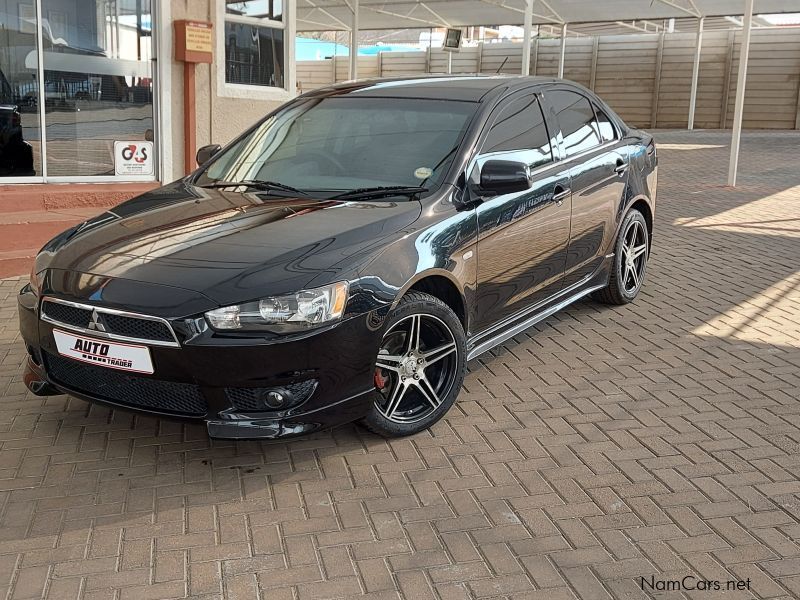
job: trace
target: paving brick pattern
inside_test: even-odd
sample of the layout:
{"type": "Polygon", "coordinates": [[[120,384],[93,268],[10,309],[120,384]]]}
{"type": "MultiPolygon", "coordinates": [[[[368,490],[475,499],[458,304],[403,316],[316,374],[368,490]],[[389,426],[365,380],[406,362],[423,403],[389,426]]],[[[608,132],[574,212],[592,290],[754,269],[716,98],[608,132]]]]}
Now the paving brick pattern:
{"type": "Polygon", "coordinates": [[[24,351],[16,333],[14,297],[19,280],[0,283],[0,382],[0,585],[10,598],[159,599],[175,598],[286,599],[374,598],[439,599],[796,598],[800,596],[800,196],[799,134],[749,134],[744,137],[739,189],[723,188],[727,158],[725,133],[664,132],[660,134],[661,181],[657,229],[646,289],[634,305],[614,309],[583,301],[472,363],[459,404],[430,433],[388,442],[353,426],[281,443],[209,441],[204,429],[103,409],[64,396],[41,399],[26,394],[19,373],[24,351]],[[639,578],[680,579],[687,575],[710,580],[749,580],[750,591],[643,592],[639,578]]]}

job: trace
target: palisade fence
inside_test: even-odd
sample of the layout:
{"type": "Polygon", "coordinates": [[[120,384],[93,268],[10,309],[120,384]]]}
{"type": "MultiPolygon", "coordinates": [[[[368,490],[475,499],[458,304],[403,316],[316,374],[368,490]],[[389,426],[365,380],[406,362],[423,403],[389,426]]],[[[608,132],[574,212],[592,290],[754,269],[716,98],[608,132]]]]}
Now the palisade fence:
{"type": "MultiPolygon", "coordinates": [[[[630,124],[641,127],[681,128],[687,126],[692,69],[695,50],[695,33],[664,33],[567,38],[564,77],[578,82],[595,91],[630,124]]],[[[800,129],[800,27],[758,28],[752,31],[743,120],[744,128],[779,129],[800,129]]],[[[703,36],[695,119],[695,128],[731,128],[742,33],[738,31],[706,31],[703,36]]],[[[403,76],[447,72],[447,53],[438,48],[422,52],[386,53],[358,58],[358,78],[403,76]]],[[[522,45],[518,43],[503,43],[464,48],[452,57],[452,73],[521,73],[522,45]]],[[[304,91],[348,79],[348,56],[333,59],[297,62],[297,85],[304,91]]],[[[535,39],[532,43],[530,72],[537,75],[557,76],[560,39],[535,39]]]]}

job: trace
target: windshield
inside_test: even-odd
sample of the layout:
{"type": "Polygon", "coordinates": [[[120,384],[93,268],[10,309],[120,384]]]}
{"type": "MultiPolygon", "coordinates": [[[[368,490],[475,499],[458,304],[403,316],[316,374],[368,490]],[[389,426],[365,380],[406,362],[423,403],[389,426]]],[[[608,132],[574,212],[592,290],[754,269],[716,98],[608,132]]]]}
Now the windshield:
{"type": "Polygon", "coordinates": [[[423,99],[333,97],[309,100],[288,108],[269,118],[225,151],[196,182],[200,185],[216,182],[271,181],[325,197],[338,192],[388,186],[426,187],[429,191],[440,185],[452,161],[472,115],[478,106],[474,103],[423,99]]]}

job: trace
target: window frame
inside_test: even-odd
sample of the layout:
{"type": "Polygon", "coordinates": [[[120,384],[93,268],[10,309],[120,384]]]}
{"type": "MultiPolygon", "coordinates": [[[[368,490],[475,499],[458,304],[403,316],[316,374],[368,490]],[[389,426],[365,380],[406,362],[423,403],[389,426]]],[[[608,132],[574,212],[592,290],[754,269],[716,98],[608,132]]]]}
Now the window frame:
{"type": "Polygon", "coordinates": [[[282,21],[246,16],[226,14],[226,2],[216,2],[216,49],[217,95],[222,97],[284,102],[296,96],[296,70],[294,66],[294,42],[296,31],[296,0],[283,0],[282,21]],[[226,56],[225,29],[228,22],[283,30],[284,48],[283,64],[284,72],[284,87],[266,86],[232,83],[226,82],[226,56]]]}

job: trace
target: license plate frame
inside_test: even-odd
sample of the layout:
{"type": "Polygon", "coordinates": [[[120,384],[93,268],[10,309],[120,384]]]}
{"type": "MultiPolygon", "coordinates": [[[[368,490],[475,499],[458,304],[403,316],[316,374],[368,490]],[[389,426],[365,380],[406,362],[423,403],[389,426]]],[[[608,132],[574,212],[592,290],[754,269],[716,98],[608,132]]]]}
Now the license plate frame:
{"type": "Polygon", "coordinates": [[[119,371],[153,375],[154,371],[150,349],[147,345],[131,344],[108,339],[102,339],[54,328],[52,331],[58,353],[64,357],[101,367],[119,371]]]}

